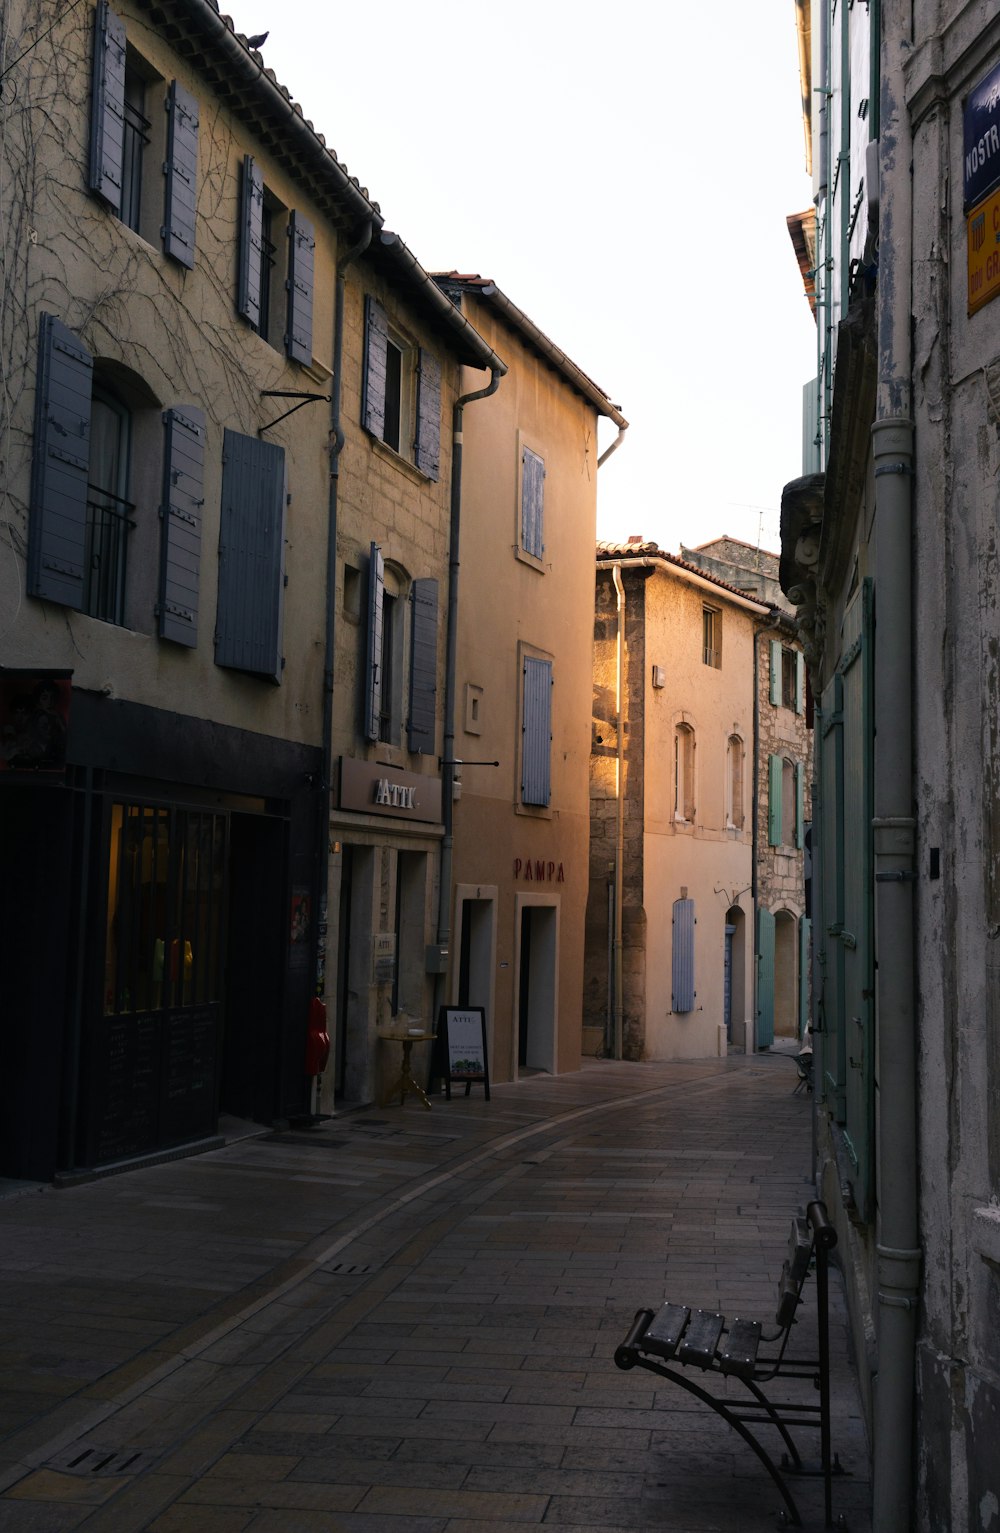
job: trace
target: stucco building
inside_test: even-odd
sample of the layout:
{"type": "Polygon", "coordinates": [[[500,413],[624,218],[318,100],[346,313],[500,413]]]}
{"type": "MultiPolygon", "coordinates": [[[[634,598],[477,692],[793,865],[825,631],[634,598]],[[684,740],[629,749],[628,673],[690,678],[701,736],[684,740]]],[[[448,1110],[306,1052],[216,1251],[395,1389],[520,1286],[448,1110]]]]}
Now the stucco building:
{"type": "Polygon", "coordinates": [[[651,544],[635,539],[624,545],[598,544],[593,653],[593,708],[591,755],[591,834],[584,1016],[593,1043],[628,1058],[705,1058],[724,1054],[730,1039],[744,1046],[753,1038],[753,824],[754,656],[756,627],[769,616],[769,607],[651,544]]]}
{"type": "MultiPolygon", "coordinates": [[[[610,423],[604,460],[621,440],[627,424],[619,408],[492,280],[452,272],[437,278],[444,290],[509,367],[497,393],[468,406],[463,427],[461,538],[453,728],[446,738],[454,807],[453,904],[448,923],[451,962],[442,1001],[485,1008],[492,1073],[501,1081],[535,1069],[553,1072],[578,1068],[589,830],[588,713],[591,684],[591,613],[596,506],[601,469],[598,422],[610,423]]],[[[475,375],[465,375],[463,389],[479,387],[475,375]]]]}
{"type": "Polygon", "coordinates": [[[1000,458],[1000,272],[993,235],[1000,225],[1000,16],[992,6],[888,0],[870,8],[799,0],[804,115],[815,188],[814,261],[818,369],[806,415],[804,473],[784,488],[781,582],[796,605],[817,707],[813,826],[818,1188],[837,1224],[860,1383],[871,1430],[876,1527],[884,1533],[995,1526],[1000,1506],[1000,1290],[1000,1016],[996,935],[1000,927],[996,531],[1000,458]]]}

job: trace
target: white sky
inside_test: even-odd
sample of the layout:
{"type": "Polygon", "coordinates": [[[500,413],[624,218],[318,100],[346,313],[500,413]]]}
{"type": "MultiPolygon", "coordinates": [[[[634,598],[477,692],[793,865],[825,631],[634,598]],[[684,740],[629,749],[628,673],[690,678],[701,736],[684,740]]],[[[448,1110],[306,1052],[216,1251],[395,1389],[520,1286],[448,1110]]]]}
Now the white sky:
{"type": "MultiPolygon", "coordinates": [[[[348,6],[317,0],[232,0],[235,28],[249,35],[271,29],[262,55],[340,159],[380,205],[388,229],[398,232],[427,270],[454,268],[489,276],[622,407],[631,429],[599,477],[598,536],[616,540],[638,532],[672,551],[726,533],[777,550],[780,488],[801,472],[801,387],[815,372],[815,332],[785,224],[786,215],[809,206],[798,80],[794,0],[666,0],[596,5],[593,0],[506,0],[499,6],[430,7],[403,0],[348,6]]],[[[603,422],[600,449],[613,440],[614,428],[603,422]]]]}

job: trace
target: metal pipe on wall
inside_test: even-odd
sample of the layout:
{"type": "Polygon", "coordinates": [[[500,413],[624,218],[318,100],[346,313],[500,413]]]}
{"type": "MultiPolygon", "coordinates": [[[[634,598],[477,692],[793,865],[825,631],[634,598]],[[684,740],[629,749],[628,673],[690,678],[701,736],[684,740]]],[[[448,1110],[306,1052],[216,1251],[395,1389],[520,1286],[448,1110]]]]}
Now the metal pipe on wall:
{"type": "Polygon", "coordinates": [[[616,721],[617,727],[616,812],[613,961],[614,965],[614,1058],[621,1059],[623,1055],[623,930],[622,907],[624,842],[624,730],[623,707],[624,675],[625,621],[626,607],[620,560],[612,565],[612,573],[617,599],[616,721]]]}

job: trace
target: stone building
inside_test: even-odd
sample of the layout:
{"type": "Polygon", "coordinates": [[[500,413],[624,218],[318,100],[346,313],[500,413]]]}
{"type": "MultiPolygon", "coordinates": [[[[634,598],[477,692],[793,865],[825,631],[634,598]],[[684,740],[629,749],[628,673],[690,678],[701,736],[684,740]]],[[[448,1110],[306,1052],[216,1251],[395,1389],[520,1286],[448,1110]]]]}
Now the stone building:
{"type": "Polygon", "coordinates": [[[624,545],[598,544],[594,642],[594,693],[591,754],[591,837],[584,1008],[587,1045],[630,1058],[704,1058],[724,1054],[730,1039],[744,1046],[753,1036],[753,777],[755,631],[770,608],[639,538],[624,545]]]}
{"type": "Polygon", "coordinates": [[[814,178],[818,363],[802,474],[784,488],[781,583],[795,604],[816,703],[814,881],[817,1186],[838,1229],[859,1380],[873,1444],[874,1526],[884,1533],[995,1527],[1000,1507],[1000,1287],[1000,1012],[996,940],[1000,925],[997,528],[1000,460],[1000,271],[993,234],[1000,225],[1000,17],[995,6],[886,0],[868,8],[798,0],[807,142],[814,178]]]}

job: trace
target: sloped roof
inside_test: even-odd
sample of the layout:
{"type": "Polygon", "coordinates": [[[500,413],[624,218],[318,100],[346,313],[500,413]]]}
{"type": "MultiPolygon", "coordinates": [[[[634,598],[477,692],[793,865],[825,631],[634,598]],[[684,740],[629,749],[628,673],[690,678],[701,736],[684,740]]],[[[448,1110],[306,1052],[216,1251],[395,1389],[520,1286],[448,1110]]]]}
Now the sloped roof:
{"type": "Polygon", "coordinates": [[[758,608],[762,613],[771,611],[771,604],[750,596],[743,590],[660,548],[655,541],[616,543],[598,540],[596,547],[596,561],[621,561],[626,564],[630,559],[639,562],[653,560],[675,568],[685,574],[696,577],[698,581],[717,587],[743,603],[758,608]]]}

